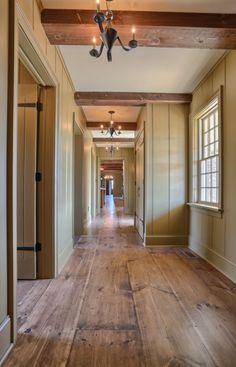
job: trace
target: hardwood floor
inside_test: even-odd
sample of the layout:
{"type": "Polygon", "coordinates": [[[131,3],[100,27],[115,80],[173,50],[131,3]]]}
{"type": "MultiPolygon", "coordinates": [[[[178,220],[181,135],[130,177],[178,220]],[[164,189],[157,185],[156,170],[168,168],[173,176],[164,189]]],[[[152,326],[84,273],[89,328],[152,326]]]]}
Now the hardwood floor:
{"type": "Polygon", "coordinates": [[[110,200],[110,205],[96,220],[86,235],[82,236],[73,254],[57,279],[20,282],[18,290],[18,307],[19,335],[16,344],[3,367],[32,366],[101,367],[194,367],[205,366],[232,367],[236,366],[236,285],[186,248],[144,248],[133,227],[133,221],[131,217],[123,215],[122,207],[115,207],[110,200]]]}

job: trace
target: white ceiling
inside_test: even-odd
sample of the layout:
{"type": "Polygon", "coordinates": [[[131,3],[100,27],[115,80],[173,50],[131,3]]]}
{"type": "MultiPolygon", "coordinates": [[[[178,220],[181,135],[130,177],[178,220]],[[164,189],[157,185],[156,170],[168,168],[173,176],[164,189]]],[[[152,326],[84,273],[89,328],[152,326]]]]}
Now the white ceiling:
{"type": "MultiPolygon", "coordinates": [[[[130,131],[126,130],[128,131],[122,131],[120,135],[118,136],[114,136],[114,138],[118,139],[129,138],[134,139],[135,135],[135,133],[134,131],[130,131]]],[[[91,131],[94,138],[108,138],[111,136],[107,135],[103,135],[100,130],[93,130],[91,131]]]]}
{"type": "MultiPolygon", "coordinates": [[[[139,107],[135,107],[113,106],[99,106],[95,107],[91,106],[84,106],[83,108],[85,116],[87,121],[99,122],[103,123],[104,122],[110,122],[110,116],[107,112],[112,110],[116,112],[113,116],[113,120],[118,123],[127,122],[136,122],[138,118],[141,108],[139,107]]],[[[118,139],[129,138],[135,138],[135,131],[122,131],[121,135],[114,137],[118,139]]],[[[93,130],[91,131],[93,138],[109,138],[109,135],[103,135],[100,130],[93,130]]],[[[123,143],[123,147],[132,147],[135,145],[131,143],[127,144],[129,145],[123,143]]],[[[95,144],[98,146],[102,147],[106,146],[106,144],[95,144]]],[[[117,145],[122,146],[121,142],[117,145]]]]}
{"type": "MultiPolygon", "coordinates": [[[[134,148],[134,143],[115,143],[113,144],[116,148],[117,145],[119,148],[134,148]]],[[[111,146],[111,143],[98,143],[95,145],[99,148],[106,148],[108,145],[108,147],[111,146]]],[[[110,152],[107,152],[107,156],[109,157],[110,156],[110,152]]]]}
{"type": "Polygon", "coordinates": [[[110,115],[107,111],[115,111],[115,114],[113,116],[113,120],[118,123],[123,122],[136,122],[138,118],[141,109],[140,107],[136,107],[110,106],[109,107],[105,106],[98,106],[95,108],[92,106],[85,106],[84,108],[83,106],[84,113],[87,121],[96,122],[110,122],[110,115]]]}
{"type": "MultiPolygon", "coordinates": [[[[160,11],[185,12],[203,12],[226,13],[236,13],[236,0],[114,0],[112,4],[112,9],[133,10],[160,11]]],[[[52,8],[91,9],[95,9],[96,0],[42,0],[42,3],[45,8],[52,8]]],[[[101,0],[101,7],[105,9],[105,0],[101,0]]]]}
{"type": "Polygon", "coordinates": [[[199,82],[223,54],[222,50],[177,49],[157,48],[147,48],[141,47],[129,53],[125,52],[119,47],[113,48],[113,63],[107,63],[105,52],[99,59],[93,58],[89,55],[90,46],[60,46],[61,51],[77,91],[111,91],[134,92],[186,93],[192,92],[199,82]]]}
{"type": "MultiPolygon", "coordinates": [[[[156,48],[139,48],[129,53],[124,52],[120,47],[113,48],[113,63],[107,63],[105,51],[100,59],[94,59],[89,54],[90,46],[59,46],[75,87],[76,91],[102,91],[141,92],[186,93],[192,92],[199,82],[211,69],[224,53],[222,50],[178,49],[156,48]]],[[[112,9],[157,11],[192,12],[236,13],[236,0],[113,0],[112,9]]],[[[139,113],[139,109],[122,107],[91,107],[84,107],[85,115],[88,121],[110,121],[107,111],[113,109],[117,111],[114,120],[118,122],[136,121],[139,113]]],[[[42,0],[43,6],[47,8],[96,9],[96,0],[42,0]]],[[[99,137],[99,131],[92,131],[93,137],[99,137]]],[[[105,0],[101,0],[101,7],[105,9],[105,0]]],[[[129,132],[123,132],[130,138],[129,132]]]]}

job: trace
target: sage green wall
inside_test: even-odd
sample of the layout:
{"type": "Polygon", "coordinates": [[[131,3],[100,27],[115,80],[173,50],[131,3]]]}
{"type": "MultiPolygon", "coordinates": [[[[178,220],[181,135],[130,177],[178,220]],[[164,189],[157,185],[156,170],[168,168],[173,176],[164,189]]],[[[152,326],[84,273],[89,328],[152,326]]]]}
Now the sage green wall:
{"type": "Polygon", "coordinates": [[[147,106],[147,113],[145,125],[145,230],[145,241],[146,245],[187,245],[188,237],[188,212],[186,204],[188,199],[188,183],[187,179],[188,175],[187,154],[188,122],[188,116],[189,110],[188,105],[174,104],[158,104],[147,106]]]}
{"type": "Polygon", "coordinates": [[[91,183],[91,147],[95,148],[92,141],[92,137],[90,132],[86,130],[85,119],[82,110],[74,103],[74,88],[63,60],[58,49],[50,44],[46,36],[40,20],[40,13],[37,0],[19,0],[21,14],[24,20],[25,31],[30,33],[31,37],[33,37],[40,51],[40,56],[46,69],[52,73],[57,81],[57,86],[58,98],[57,102],[58,112],[57,116],[58,132],[56,139],[57,151],[56,173],[57,195],[57,209],[58,223],[56,235],[57,257],[57,268],[59,273],[73,250],[74,208],[73,202],[74,198],[74,190],[73,157],[74,151],[73,147],[74,133],[74,117],[83,135],[83,144],[84,148],[83,155],[83,178],[86,185],[83,184],[83,221],[85,226],[91,217],[91,190],[87,189],[87,185],[91,183]]]}
{"type": "MultiPolygon", "coordinates": [[[[236,167],[235,163],[236,151],[236,124],[235,120],[236,112],[236,51],[231,51],[200,84],[193,94],[193,100],[191,105],[190,124],[190,155],[192,150],[194,136],[194,132],[192,128],[194,115],[200,110],[219,89],[223,85],[223,119],[222,123],[223,133],[222,147],[223,151],[223,214],[218,214],[205,210],[193,208],[190,209],[190,227],[189,244],[192,249],[209,261],[220,270],[236,282],[236,225],[236,167]]],[[[192,185],[190,179],[190,190],[192,185]]]]}

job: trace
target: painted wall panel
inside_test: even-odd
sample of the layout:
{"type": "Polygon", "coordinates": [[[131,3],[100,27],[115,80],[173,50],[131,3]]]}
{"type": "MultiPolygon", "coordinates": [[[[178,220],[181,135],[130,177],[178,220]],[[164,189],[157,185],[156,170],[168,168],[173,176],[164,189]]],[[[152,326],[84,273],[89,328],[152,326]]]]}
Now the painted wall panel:
{"type": "Polygon", "coordinates": [[[153,235],[164,235],[168,233],[169,219],[169,156],[169,106],[166,104],[153,106],[153,184],[153,215],[152,219],[153,223],[153,235]]]}
{"type": "Polygon", "coordinates": [[[187,130],[188,116],[189,110],[187,105],[181,105],[157,104],[158,105],[148,106],[147,121],[145,125],[146,165],[145,182],[146,186],[145,195],[146,240],[146,245],[176,245],[187,244],[188,224],[187,209],[186,205],[188,197],[187,180],[187,130]]]}
{"type": "MultiPolygon", "coordinates": [[[[194,115],[198,112],[203,105],[207,103],[210,97],[214,95],[221,86],[223,86],[223,119],[222,123],[223,135],[222,143],[223,149],[223,214],[217,216],[209,212],[199,211],[195,208],[191,208],[190,213],[190,230],[189,245],[198,253],[212,263],[235,281],[236,279],[236,247],[235,243],[236,199],[235,189],[236,185],[236,168],[235,164],[236,150],[236,126],[235,122],[236,110],[236,51],[230,51],[225,57],[215,68],[199,86],[193,94],[193,101],[191,105],[190,126],[190,153],[193,148],[194,132],[192,128],[192,123],[194,115]],[[199,233],[203,234],[199,239],[199,233]]],[[[192,184],[191,178],[189,183],[192,184]]]]}
{"type": "Polygon", "coordinates": [[[184,108],[180,105],[170,105],[169,116],[170,123],[169,130],[169,153],[170,157],[169,168],[169,184],[170,188],[169,209],[169,233],[172,235],[181,235],[187,232],[186,203],[188,199],[187,196],[187,180],[188,176],[187,167],[187,159],[186,155],[187,147],[187,123],[186,125],[188,108],[184,108]]]}
{"type": "MultiPolygon", "coordinates": [[[[58,134],[57,138],[58,152],[57,162],[58,168],[58,174],[56,181],[58,192],[58,199],[57,212],[58,220],[57,247],[58,251],[57,256],[58,271],[60,271],[65,263],[73,248],[73,181],[74,177],[73,170],[73,113],[75,113],[76,122],[83,133],[84,146],[83,158],[84,156],[83,167],[83,179],[89,186],[91,173],[91,164],[90,157],[91,147],[94,147],[91,134],[85,127],[85,120],[82,111],[74,102],[74,88],[71,82],[64,64],[59,53],[55,47],[50,45],[47,39],[40,21],[40,12],[38,8],[36,0],[20,0],[20,6],[32,25],[32,34],[44,55],[45,59],[44,63],[48,62],[55,73],[56,78],[58,82],[57,89],[57,114],[58,134]]],[[[83,210],[86,222],[91,214],[91,190],[87,190],[85,183],[83,183],[84,194],[83,197],[83,210]]]]}
{"type": "Polygon", "coordinates": [[[46,36],[43,28],[41,22],[41,17],[39,9],[37,5],[37,1],[35,0],[34,1],[34,7],[33,5],[34,14],[33,27],[35,36],[41,49],[46,56],[46,44],[47,44],[46,40],[46,36]]]}
{"type": "Polygon", "coordinates": [[[235,121],[236,113],[236,51],[232,51],[226,58],[226,78],[225,99],[224,104],[225,110],[224,133],[224,152],[225,156],[224,163],[224,188],[225,222],[225,257],[236,264],[236,225],[235,227],[236,219],[236,167],[235,163],[236,151],[236,125],[235,121]]]}
{"type": "Polygon", "coordinates": [[[46,40],[46,51],[48,60],[51,66],[53,71],[55,72],[56,62],[56,50],[54,46],[52,46],[48,40],[47,38],[46,40]]]}
{"type": "Polygon", "coordinates": [[[34,20],[34,0],[19,0],[19,3],[30,24],[33,26],[34,20]]]}

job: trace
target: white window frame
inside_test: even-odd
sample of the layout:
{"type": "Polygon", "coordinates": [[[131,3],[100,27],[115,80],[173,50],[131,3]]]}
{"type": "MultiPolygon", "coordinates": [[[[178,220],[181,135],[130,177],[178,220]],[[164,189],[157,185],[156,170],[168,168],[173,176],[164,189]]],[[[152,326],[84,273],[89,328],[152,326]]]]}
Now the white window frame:
{"type": "Polygon", "coordinates": [[[221,212],[223,211],[223,193],[222,170],[222,86],[219,91],[207,102],[193,118],[193,140],[192,161],[192,165],[191,169],[192,173],[192,197],[190,205],[193,205],[202,208],[215,210],[221,212]],[[200,120],[208,113],[214,108],[214,101],[217,101],[218,107],[218,115],[219,151],[218,155],[219,157],[219,198],[218,203],[214,204],[210,202],[200,201],[200,192],[201,186],[200,182],[201,178],[200,171],[200,120]]]}

